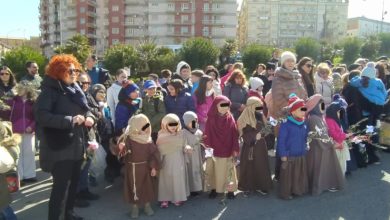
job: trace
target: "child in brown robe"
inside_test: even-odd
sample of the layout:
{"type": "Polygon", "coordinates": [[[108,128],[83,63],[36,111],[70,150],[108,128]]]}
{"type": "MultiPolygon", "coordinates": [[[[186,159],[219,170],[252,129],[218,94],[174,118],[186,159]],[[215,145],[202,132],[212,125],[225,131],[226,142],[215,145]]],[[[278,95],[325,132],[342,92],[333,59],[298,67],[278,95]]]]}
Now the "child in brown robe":
{"type": "Polygon", "coordinates": [[[124,133],[119,140],[119,144],[120,156],[124,157],[125,168],[124,185],[125,200],[132,204],[131,213],[131,218],[137,218],[139,215],[139,206],[144,206],[145,213],[149,216],[153,215],[154,213],[151,207],[150,203],[156,200],[156,195],[153,176],[155,177],[160,164],[160,155],[156,145],[152,142],[151,133],[151,127],[149,119],[144,114],[138,114],[129,119],[128,125],[124,133]]]}

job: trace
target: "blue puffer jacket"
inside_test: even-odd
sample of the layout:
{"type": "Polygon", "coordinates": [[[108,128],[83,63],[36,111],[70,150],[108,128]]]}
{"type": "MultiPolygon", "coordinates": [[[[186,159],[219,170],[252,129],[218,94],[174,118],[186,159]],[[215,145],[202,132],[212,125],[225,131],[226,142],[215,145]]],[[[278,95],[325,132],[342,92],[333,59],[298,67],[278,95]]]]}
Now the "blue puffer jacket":
{"type": "Polygon", "coordinates": [[[140,106],[141,100],[140,98],[135,99],[137,100],[133,100],[138,103],[134,105],[133,104],[120,102],[118,104],[115,111],[115,132],[116,134],[120,134],[121,133],[123,128],[126,128],[128,124],[128,120],[136,113],[140,106]]]}
{"type": "Polygon", "coordinates": [[[307,149],[307,145],[308,129],[306,124],[299,125],[289,120],[281,124],[277,141],[277,155],[280,157],[294,157],[305,156],[307,149]]]}
{"type": "Polygon", "coordinates": [[[192,98],[190,94],[183,91],[182,91],[178,94],[179,95],[174,97],[169,95],[168,94],[164,101],[166,108],[166,113],[173,113],[177,115],[180,119],[182,124],[182,127],[184,127],[183,120],[183,116],[186,111],[191,111],[195,112],[195,106],[192,98]]]}
{"type": "Polygon", "coordinates": [[[363,87],[361,83],[361,77],[357,76],[355,76],[350,82],[350,83],[353,87],[357,87],[363,96],[373,103],[381,106],[385,104],[387,97],[387,93],[385,87],[383,83],[380,79],[371,79],[369,80],[369,84],[367,88],[363,87]]]}

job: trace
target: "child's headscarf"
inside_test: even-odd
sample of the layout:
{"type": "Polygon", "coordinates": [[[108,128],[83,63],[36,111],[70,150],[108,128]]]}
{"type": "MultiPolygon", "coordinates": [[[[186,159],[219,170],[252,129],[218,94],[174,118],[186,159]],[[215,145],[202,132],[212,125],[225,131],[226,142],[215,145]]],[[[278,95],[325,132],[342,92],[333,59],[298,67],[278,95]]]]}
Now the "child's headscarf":
{"type": "Polygon", "coordinates": [[[127,137],[136,142],[143,144],[151,143],[152,142],[151,135],[151,127],[150,122],[146,115],[142,114],[138,114],[131,117],[128,122],[128,126],[127,126],[125,131],[121,138],[123,141],[127,137]],[[142,128],[146,127],[147,125],[148,123],[149,125],[143,132],[142,128]]]}
{"type": "Polygon", "coordinates": [[[256,128],[257,121],[256,118],[256,107],[262,107],[263,105],[262,101],[257,97],[249,97],[247,101],[246,106],[244,110],[240,116],[237,121],[237,124],[240,136],[242,136],[243,132],[243,129],[248,125],[254,128],[256,128]]]}

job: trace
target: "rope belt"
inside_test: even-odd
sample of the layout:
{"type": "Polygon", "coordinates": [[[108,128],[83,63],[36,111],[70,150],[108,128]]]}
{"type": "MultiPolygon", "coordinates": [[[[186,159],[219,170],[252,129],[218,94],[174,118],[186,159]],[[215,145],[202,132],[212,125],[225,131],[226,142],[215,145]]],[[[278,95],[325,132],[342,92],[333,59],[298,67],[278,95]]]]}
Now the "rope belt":
{"type": "Polygon", "coordinates": [[[146,164],[147,162],[148,161],[144,161],[142,162],[129,162],[127,163],[132,164],[132,170],[133,182],[133,186],[134,200],[136,201],[140,199],[137,197],[136,182],[135,169],[135,165],[137,165],[146,164]]]}

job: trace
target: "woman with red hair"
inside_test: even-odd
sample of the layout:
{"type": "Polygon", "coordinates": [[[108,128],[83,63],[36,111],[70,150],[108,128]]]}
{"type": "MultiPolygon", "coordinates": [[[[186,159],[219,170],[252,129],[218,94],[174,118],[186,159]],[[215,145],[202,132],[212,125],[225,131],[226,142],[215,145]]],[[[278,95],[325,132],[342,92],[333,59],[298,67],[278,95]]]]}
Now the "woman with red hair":
{"type": "Polygon", "coordinates": [[[77,60],[73,55],[62,54],[53,56],[46,68],[46,75],[41,86],[42,91],[36,103],[36,121],[38,130],[37,135],[40,141],[40,164],[43,171],[52,173],[53,179],[53,184],[49,204],[49,209],[48,220],[56,220],[60,218],[62,204],[65,203],[65,220],[74,219],[81,220],[83,218],[76,215],[73,210],[83,157],[88,139],[88,130],[95,122],[95,118],[91,113],[87,103],[87,100],[82,90],[76,82],[80,71],[81,66],[77,60]]]}

